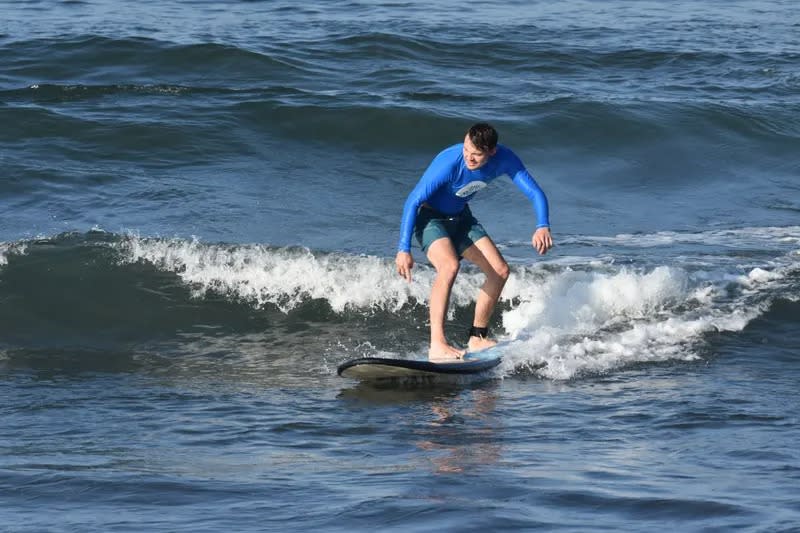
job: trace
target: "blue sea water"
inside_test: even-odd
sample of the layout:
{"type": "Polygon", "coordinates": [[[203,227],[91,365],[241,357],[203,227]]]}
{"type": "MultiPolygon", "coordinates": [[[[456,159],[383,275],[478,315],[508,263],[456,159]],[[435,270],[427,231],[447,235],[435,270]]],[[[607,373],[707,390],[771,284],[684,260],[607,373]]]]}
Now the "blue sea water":
{"type": "MultiPolygon", "coordinates": [[[[554,531],[800,531],[799,377],[800,252],[800,13],[792,0],[488,2],[347,1],[32,1],[0,2],[0,528],[5,531],[554,531]],[[338,364],[360,356],[408,357],[424,353],[427,340],[427,297],[433,273],[418,248],[413,282],[407,285],[393,270],[402,204],[431,158],[478,120],[492,121],[548,194],[556,248],[541,258],[528,243],[536,222],[528,202],[508,180],[497,180],[470,204],[509,262],[512,273],[491,326],[507,342],[503,365],[480,379],[385,386],[358,384],[335,375],[338,364]]],[[[463,342],[482,275],[465,264],[455,286],[447,323],[453,343],[463,342]]]]}

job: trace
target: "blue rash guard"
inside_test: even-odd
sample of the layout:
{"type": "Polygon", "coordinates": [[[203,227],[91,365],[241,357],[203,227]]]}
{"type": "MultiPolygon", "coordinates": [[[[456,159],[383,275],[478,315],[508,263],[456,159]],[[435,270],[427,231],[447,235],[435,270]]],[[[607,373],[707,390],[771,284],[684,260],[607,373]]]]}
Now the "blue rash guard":
{"type": "Polygon", "coordinates": [[[498,143],[496,153],[481,167],[475,170],[468,170],[463,157],[463,142],[444,149],[436,156],[406,200],[403,211],[398,248],[400,252],[409,252],[418,209],[424,203],[447,216],[455,216],[462,212],[470,199],[490,182],[500,176],[508,175],[512,180],[532,202],[537,216],[537,228],[549,227],[549,216],[547,199],[543,191],[527,171],[519,158],[508,148],[498,143]]]}

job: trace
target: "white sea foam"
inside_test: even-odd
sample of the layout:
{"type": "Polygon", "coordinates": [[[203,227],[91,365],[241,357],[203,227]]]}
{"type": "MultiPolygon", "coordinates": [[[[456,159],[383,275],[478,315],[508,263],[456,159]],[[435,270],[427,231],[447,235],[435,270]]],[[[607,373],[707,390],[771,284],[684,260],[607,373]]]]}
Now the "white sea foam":
{"type": "MultiPolygon", "coordinates": [[[[732,290],[728,279],[697,281],[678,268],[658,267],[645,273],[623,268],[616,273],[567,271],[534,283],[518,280],[509,284],[521,303],[503,314],[503,323],[512,338],[507,354],[504,370],[510,373],[517,365],[547,363],[541,374],[554,379],[568,379],[581,372],[597,372],[632,363],[671,360],[690,360],[698,358],[697,347],[703,335],[715,331],[740,331],[766,308],[766,304],[754,302],[748,295],[749,276],[740,277],[740,291],[732,290]]],[[[778,279],[780,275],[757,273],[756,278],[778,279]]]]}
{"type": "MultiPolygon", "coordinates": [[[[503,295],[506,307],[500,318],[510,338],[502,373],[512,373],[521,366],[548,363],[540,373],[552,379],[568,379],[584,372],[600,372],[638,362],[697,359],[704,335],[717,331],[740,331],[755,317],[764,312],[775,294],[787,297],[781,288],[798,270],[798,258],[790,253],[758,267],[747,267],[737,272],[717,265],[684,269],[686,265],[646,267],[618,266],[606,261],[539,263],[533,266],[514,266],[503,295]]],[[[417,264],[412,284],[405,283],[396,273],[391,258],[315,252],[301,248],[273,248],[260,245],[218,245],[178,239],[153,239],[131,236],[121,241],[125,261],[145,261],[181,277],[198,297],[211,291],[260,306],[271,304],[287,313],[308,299],[324,299],[336,313],[356,309],[382,309],[395,312],[410,302],[426,303],[434,273],[428,265],[417,264]]],[[[452,302],[456,307],[472,304],[484,277],[473,268],[465,268],[454,286],[452,302]]]]}
{"type": "Polygon", "coordinates": [[[772,271],[759,268],[755,268],[748,273],[744,282],[753,285],[760,283],[767,283],[773,281],[779,280],[783,278],[783,273],[776,271],[772,271]]]}
{"type": "MultiPolygon", "coordinates": [[[[415,267],[412,284],[407,283],[394,272],[394,262],[379,257],[315,253],[307,249],[297,248],[272,248],[260,245],[246,245],[236,246],[203,244],[196,240],[191,241],[176,239],[147,239],[131,236],[123,241],[124,259],[131,262],[146,261],[163,270],[174,272],[191,286],[196,296],[203,296],[209,291],[224,293],[259,306],[271,303],[286,313],[308,299],[325,299],[336,313],[351,309],[375,308],[397,310],[411,301],[426,302],[434,274],[426,264],[415,267]]],[[[481,281],[479,275],[467,273],[459,279],[454,287],[452,301],[457,305],[467,305],[474,296],[481,281]]]]}
{"type": "Polygon", "coordinates": [[[527,277],[523,271],[518,275],[512,276],[507,285],[505,297],[520,300],[520,304],[503,315],[503,324],[513,337],[518,336],[522,331],[547,327],[566,327],[573,331],[592,331],[613,319],[626,318],[640,318],[653,314],[661,307],[671,302],[679,301],[686,292],[686,278],[681,272],[665,267],[660,267],[648,273],[640,274],[624,269],[614,274],[568,270],[538,282],[527,277]]]}
{"type": "Polygon", "coordinates": [[[8,263],[8,256],[13,255],[22,255],[26,253],[27,248],[27,244],[24,242],[20,242],[10,243],[0,242],[0,266],[7,265],[8,263]]]}
{"type": "Polygon", "coordinates": [[[659,266],[647,270],[616,267],[613,261],[593,263],[587,258],[574,257],[560,263],[564,271],[548,276],[541,268],[517,270],[509,281],[504,296],[519,303],[502,315],[503,323],[511,338],[503,371],[510,373],[521,365],[547,363],[540,373],[552,379],[568,379],[582,372],[600,372],[635,362],[696,359],[699,355],[703,336],[716,331],[740,331],[753,319],[763,313],[776,297],[793,300],[800,298],[796,282],[800,268],[800,253],[796,248],[800,243],[800,226],[703,231],[695,233],[662,232],[646,235],[619,235],[611,237],[577,237],[565,240],[572,244],[612,244],[619,247],[667,247],[679,244],[694,244],[734,250],[751,248],[776,252],[771,260],[749,254],[747,261],[739,254],[710,254],[702,259],[676,257],[673,267],[659,266]]]}

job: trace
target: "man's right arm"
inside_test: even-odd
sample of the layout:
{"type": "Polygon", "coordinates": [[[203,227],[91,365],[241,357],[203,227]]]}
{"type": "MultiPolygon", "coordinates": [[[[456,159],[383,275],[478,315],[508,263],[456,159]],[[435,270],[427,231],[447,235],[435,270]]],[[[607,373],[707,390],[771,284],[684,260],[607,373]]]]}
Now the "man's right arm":
{"type": "Polygon", "coordinates": [[[452,155],[452,147],[441,153],[434,159],[407,198],[403,210],[400,229],[400,237],[398,245],[398,252],[410,252],[412,236],[418,209],[426,201],[443,185],[448,181],[452,172],[454,162],[452,155]]]}
{"type": "Polygon", "coordinates": [[[426,201],[443,185],[449,180],[455,163],[460,152],[456,145],[441,152],[434,159],[407,198],[404,207],[401,221],[400,234],[396,259],[397,272],[407,281],[411,282],[411,271],[414,265],[414,261],[410,251],[413,232],[419,207],[426,201]]]}
{"type": "Polygon", "coordinates": [[[411,240],[419,206],[425,201],[419,190],[419,183],[409,195],[404,205],[400,228],[400,237],[398,245],[398,252],[410,252],[411,240]]]}

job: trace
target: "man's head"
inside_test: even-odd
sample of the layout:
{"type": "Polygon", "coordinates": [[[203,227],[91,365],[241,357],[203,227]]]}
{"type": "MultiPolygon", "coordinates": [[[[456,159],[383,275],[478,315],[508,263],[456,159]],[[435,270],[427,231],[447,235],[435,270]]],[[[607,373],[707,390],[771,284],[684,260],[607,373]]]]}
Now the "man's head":
{"type": "Polygon", "coordinates": [[[486,123],[479,123],[472,126],[465,135],[463,153],[465,164],[469,170],[475,170],[483,166],[496,152],[496,147],[498,140],[498,133],[492,126],[486,123]]]}

